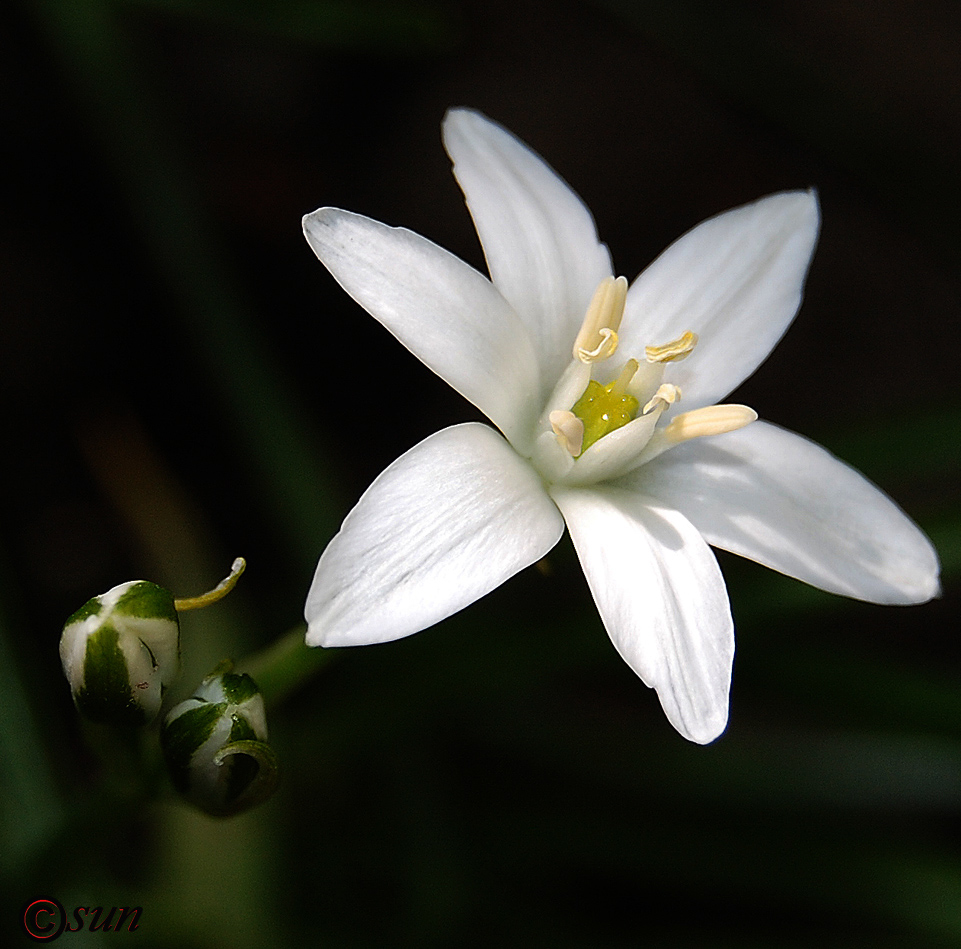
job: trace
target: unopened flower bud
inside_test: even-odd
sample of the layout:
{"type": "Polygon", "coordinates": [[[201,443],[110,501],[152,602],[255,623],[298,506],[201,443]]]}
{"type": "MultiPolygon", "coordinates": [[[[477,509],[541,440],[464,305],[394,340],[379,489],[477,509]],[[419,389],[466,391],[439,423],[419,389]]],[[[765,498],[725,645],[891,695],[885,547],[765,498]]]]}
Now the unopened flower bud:
{"type": "Polygon", "coordinates": [[[66,621],[60,642],[61,661],[79,711],[92,722],[125,726],[139,726],[151,723],[159,711],[164,690],[175,678],[179,669],[179,622],[172,594],[156,584],[142,580],[123,583],[90,600],[66,621]]]}
{"type": "Polygon", "coordinates": [[[161,731],[161,745],[173,785],[188,801],[207,813],[216,816],[227,816],[238,813],[264,801],[274,793],[278,779],[277,758],[268,744],[264,702],[256,683],[249,675],[231,673],[229,661],[204,680],[194,696],[174,707],[167,716],[161,731]]]}

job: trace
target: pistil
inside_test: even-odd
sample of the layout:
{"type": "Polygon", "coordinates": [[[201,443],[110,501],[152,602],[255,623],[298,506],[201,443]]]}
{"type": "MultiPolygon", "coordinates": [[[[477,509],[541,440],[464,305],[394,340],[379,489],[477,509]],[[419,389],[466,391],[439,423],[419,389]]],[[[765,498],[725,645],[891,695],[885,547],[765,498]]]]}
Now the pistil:
{"type": "Polygon", "coordinates": [[[612,397],[619,398],[627,392],[628,386],[640,366],[634,358],[628,360],[618,377],[608,388],[612,397]]]}
{"type": "Polygon", "coordinates": [[[601,438],[632,421],[636,415],[639,403],[637,399],[627,391],[630,382],[639,367],[636,360],[630,359],[616,379],[605,386],[593,380],[589,382],[585,391],[572,408],[572,413],[583,422],[584,432],[581,451],[585,451],[601,438]]]}

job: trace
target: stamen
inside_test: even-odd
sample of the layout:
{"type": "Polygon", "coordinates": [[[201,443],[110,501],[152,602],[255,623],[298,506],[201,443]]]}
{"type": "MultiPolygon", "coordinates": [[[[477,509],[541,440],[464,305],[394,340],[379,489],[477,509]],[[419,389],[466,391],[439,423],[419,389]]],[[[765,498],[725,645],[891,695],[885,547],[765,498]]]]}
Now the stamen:
{"type": "Polygon", "coordinates": [[[681,398],[681,392],[680,387],[667,383],[660,386],[655,394],[644,407],[642,411],[642,415],[647,415],[652,411],[659,407],[663,410],[681,398]]]}
{"type": "Polygon", "coordinates": [[[617,332],[622,320],[628,285],[625,277],[606,277],[598,286],[589,305],[582,325],[573,346],[573,356],[586,364],[606,359],[616,350],[618,341],[617,332]]]}
{"type": "Polygon", "coordinates": [[[598,330],[598,334],[602,337],[601,341],[595,349],[590,351],[583,349],[576,350],[576,354],[578,359],[585,363],[590,363],[604,360],[615,352],[618,344],[618,334],[613,330],[603,327],[598,330]]]}
{"type": "Polygon", "coordinates": [[[757,413],[747,406],[736,404],[723,404],[702,408],[678,415],[663,430],[663,436],[673,445],[695,438],[732,432],[744,427],[757,419],[757,413]]]}
{"type": "Polygon", "coordinates": [[[693,351],[698,341],[698,335],[688,330],[680,337],[662,346],[645,346],[645,353],[647,361],[651,363],[661,363],[682,360],[693,351]]]}
{"type": "Polygon", "coordinates": [[[558,442],[572,457],[576,457],[581,453],[584,434],[584,422],[571,412],[564,410],[555,410],[550,413],[549,420],[558,442]]]}

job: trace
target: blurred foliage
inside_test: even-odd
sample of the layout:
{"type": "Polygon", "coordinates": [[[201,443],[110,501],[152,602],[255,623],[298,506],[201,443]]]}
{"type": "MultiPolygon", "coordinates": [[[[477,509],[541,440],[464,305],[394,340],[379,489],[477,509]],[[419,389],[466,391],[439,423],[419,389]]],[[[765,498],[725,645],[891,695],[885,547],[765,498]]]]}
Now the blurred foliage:
{"type": "Polygon", "coordinates": [[[342,47],[416,56],[448,49],[454,41],[454,24],[440,4],[395,2],[391,0],[374,0],[368,3],[351,0],[289,0],[279,3],[268,0],[125,0],[130,3],[155,8],[158,12],[200,19],[221,28],[240,28],[260,34],[274,34],[294,43],[311,43],[333,48],[342,47]]]}
{"type": "Polygon", "coordinates": [[[8,135],[0,255],[0,393],[8,452],[0,520],[0,929],[18,939],[20,906],[41,895],[72,905],[142,905],[138,943],[149,946],[473,946],[950,947],[961,942],[961,686],[956,579],[961,565],[957,388],[958,222],[952,175],[961,141],[958,8],[949,3],[556,3],[332,3],[303,0],[21,0],[0,13],[0,89],[8,135]],[[55,653],[62,620],[86,598],[141,575],[184,595],[209,587],[236,553],[251,565],[229,602],[183,621],[187,690],[227,654],[242,657],[270,645],[301,664],[299,614],[316,556],[375,472],[421,436],[472,412],[343,300],[299,237],[298,216],[322,203],[340,204],[419,231],[481,263],[436,133],[444,107],[475,104],[539,148],[587,199],[616,258],[638,269],[667,242],[708,214],[780,187],[819,185],[826,226],[799,321],[743,397],[767,416],[818,438],[890,491],[933,537],[945,564],[945,597],[922,608],[886,609],[841,600],[722,556],[739,633],[730,730],[707,749],[685,744],[607,642],[569,545],[439,628],[385,647],[311,656],[317,678],[292,694],[264,681],[284,784],[267,806],[226,823],[200,816],[142,786],[136,754],[77,722],[55,653]]]}

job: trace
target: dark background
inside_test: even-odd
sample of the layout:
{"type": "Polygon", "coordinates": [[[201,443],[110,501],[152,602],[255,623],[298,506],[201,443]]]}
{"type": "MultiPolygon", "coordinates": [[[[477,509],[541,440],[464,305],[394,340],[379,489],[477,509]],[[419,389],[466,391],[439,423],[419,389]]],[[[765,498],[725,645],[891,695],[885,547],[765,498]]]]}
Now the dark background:
{"type": "Polygon", "coordinates": [[[193,947],[368,946],[955,946],[961,944],[961,658],[958,642],[959,492],[958,302],[960,298],[961,10],[954,2],[594,2],[326,3],[319,0],[16,0],[0,12],[0,208],[0,650],[0,924],[16,932],[20,904],[41,895],[72,905],[143,905],[138,944],[193,947]],[[226,654],[239,659],[297,627],[316,558],[352,504],[380,469],[426,434],[477,414],[354,305],[317,262],[300,233],[300,216],[322,205],[341,206],[422,233],[481,268],[484,261],[439,140],[440,121],[449,105],[472,105],[508,127],[546,157],[590,206],[619,271],[632,278],[668,243],[705,217],[781,188],[818,187],[824,224],[800,316],[777,351],[736,396],[766,418],[818,439],[878,482],[930,533],[943,559],[944,598],[920,608],[883,608],[844,601],[723,556],[739,633],[730,727],[715,745],[699,749],[680,738],[607,640],[567,539],[551,554],[549,572],[528,571],[444,624],[402,642],[340,653],[307,685],[270,711],[271,736],[285,768],[281,792],[260,810],[228,822],[207,819],[168,799],[144,804],[139,776],[110,765],[112,750],[78,723],[56,655],[62,620],[91,596],[127,579],[150,578],[185,596],[213,585],[238,553],[250,567],[228,602],[183,620],[187,691],[226,654]]]}

